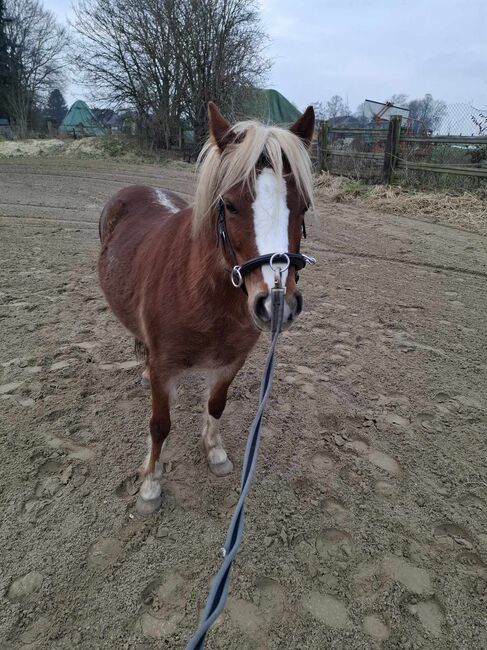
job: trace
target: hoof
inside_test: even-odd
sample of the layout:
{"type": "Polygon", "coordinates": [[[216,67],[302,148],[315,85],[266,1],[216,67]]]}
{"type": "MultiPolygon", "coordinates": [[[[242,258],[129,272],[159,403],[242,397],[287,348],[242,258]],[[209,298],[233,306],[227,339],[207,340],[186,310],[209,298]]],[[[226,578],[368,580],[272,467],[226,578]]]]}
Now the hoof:
{"type": "Polygon", "coordinates": [[[146,516],[154,514],[161,507],[162,499],[160,495],[153,499],[148,500],[142,499],[139,493],[136,503],[136,511],[139,515],[146,516]]]}
{"type": "Polygon", "coordinates": [[[143,375],[142,374],[141,381],[141,386],[146,389],[149,389],[151,385],[150,383],[150,379],[147,376],[143,375]]]}
{"type": "Polygon", "coordinates": [[[209,463],[209,467],[211,472],[217,477],[221,477],[225,476],[229,474],[233,471],[233,463],[228,459],[220,463],[209,463]]]}

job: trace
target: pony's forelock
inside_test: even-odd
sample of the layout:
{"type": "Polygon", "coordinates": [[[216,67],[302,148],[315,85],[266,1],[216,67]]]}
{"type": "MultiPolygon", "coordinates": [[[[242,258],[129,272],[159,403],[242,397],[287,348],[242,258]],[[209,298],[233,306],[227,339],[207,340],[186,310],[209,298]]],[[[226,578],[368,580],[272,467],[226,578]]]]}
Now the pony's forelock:
{"type": "Polygon", "coordinates": [[[267,126],[255,121],[243,121],[235,124],[228,132],[229,143],[221,150],[211,136],[204,146],[197,160],[198,179],[193,210],[193,233],[196,234],[209,222],[220,197],[236,185],[245,184],[254,195],[258,162],[263,156],[277,176],[282,176],[284,171],[284,158],[289,165],[290,171],[294,178],[298,192],[309,207],[313,206],[313,182],[311,161],[307,150],[301,139],[289,130],[274,126],[267,126]]]}

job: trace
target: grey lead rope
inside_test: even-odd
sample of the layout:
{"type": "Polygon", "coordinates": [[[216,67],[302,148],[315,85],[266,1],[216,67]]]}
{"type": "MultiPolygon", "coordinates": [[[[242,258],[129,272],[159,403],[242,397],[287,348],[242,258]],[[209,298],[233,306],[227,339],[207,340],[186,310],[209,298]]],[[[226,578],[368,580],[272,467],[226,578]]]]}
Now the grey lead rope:
{"type": "Polygon", "coordinates": [[[257,413],[250,428],[245,453],[243,465],[240,496],[235,508],[228,530],[225,544],[222,550],[224,559],[211,587],[199,627],[187,645],[185,650],[204,650],[206,633],[223,610],[227,598],[230,581],[230,570],[241,543],[244,523],[244,508],[246,496],[248,495],[255,470],[260,443],[260,431],[262,419],[267,400],[271,391],[275,349],[282,325],[284,305],[284,290],[281,286],[271,289],[272,327],[272,337],[271,346],[267,356],[260,391],[260,401],[257,413]]]}

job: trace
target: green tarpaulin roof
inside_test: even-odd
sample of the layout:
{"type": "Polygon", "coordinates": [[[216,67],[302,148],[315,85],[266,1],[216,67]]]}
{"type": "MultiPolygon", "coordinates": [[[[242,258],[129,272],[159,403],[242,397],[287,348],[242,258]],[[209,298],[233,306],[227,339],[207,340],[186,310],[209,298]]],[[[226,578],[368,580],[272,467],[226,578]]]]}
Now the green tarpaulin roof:
{"type": "Polygon", "coordinates": [[[289,125],[293,123],[300,117],[301,113],[289,100],[276,90],[272,89],[255,89],[253,96],[248,105],[244,110],[248,117],[254,118],[266,123],[281,125],[289,125]]]}
{"type": "Polygon", "coordinates": [[[71,107],[60,125],[59,130],[67,134],[73,134],[73,129],[77,136],[86,135],[98,136],[106,134],[106,130],[98,121],[85,102],[81,100],[77,100],[71,107]]]}

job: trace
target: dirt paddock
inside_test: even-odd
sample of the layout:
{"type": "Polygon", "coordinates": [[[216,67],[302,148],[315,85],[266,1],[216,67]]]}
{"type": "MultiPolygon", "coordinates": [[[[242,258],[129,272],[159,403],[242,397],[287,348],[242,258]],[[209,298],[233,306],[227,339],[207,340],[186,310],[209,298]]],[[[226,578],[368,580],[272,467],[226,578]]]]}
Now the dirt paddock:
{"type": "MultiPolygon", "coordinates": [[[[319,259],[317,267],[301,273],[306,311],[297,325],[280,340],[275,384],[266,417],[257,475],[249,501],[243,547],[236,562],[228,607],[206,642],[209,650],[309,649],[318,650],[400,649],[477,650],[487,647],[487,547],[486,398],[487,238],[455,228],[321,201],[304,249],[319,259]]],[[[145,454],[150,395],[139,386],[140,367],[134,359],[132,341],[106,308],[97,283],[95,268],[98,245],[97,220],[102,205],[114,191],[133,182],[164,186],[190,197],[194,178],[182,165],[156,166],[49,158],[0,161],[1,304],[0,429],[0,649],[183,649],[195,626],[216,567],[230,514],[236,500],[246,432],[255,410],[266,340],[262,340],[233,385],[224,423],[224,440],[237,471],[225,480],[210,475],[198,443],[203,414],[198,381],[182,384],[173,416],[173,430],[164,454],[163,507],[156,516],[144,520],[135,515],[136,471],[145,454]]]]}

